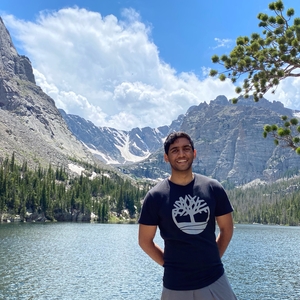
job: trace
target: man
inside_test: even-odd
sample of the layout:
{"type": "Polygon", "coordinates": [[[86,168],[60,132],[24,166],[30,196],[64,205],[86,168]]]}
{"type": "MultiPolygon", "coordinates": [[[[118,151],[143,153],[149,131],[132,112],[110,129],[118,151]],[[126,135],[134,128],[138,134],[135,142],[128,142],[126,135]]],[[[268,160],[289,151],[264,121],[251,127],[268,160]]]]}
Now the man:
{"type": "Polygon", "coordinates": [[[219,182],[204,176],[192,173],[192,164],[196,154],[193,142],[188,134],[181,132],[174,132],[167,137],[164,144],[164,159],[171,165],[171,176],[159,183],[146,194],[139,220],[139,245],[155,262],[164,267],[163,288],[161,300],[230,300],[237,299],[232,290],[226,277],[221,259],[232,237],[233,231],[232,207],[224,190],[219,182]],[[153,242],[158,226],[164,242],[164,250],[153,242]],[[216,221],[220,230],[218,237],[215,236],[215,225],[216,221]]]}

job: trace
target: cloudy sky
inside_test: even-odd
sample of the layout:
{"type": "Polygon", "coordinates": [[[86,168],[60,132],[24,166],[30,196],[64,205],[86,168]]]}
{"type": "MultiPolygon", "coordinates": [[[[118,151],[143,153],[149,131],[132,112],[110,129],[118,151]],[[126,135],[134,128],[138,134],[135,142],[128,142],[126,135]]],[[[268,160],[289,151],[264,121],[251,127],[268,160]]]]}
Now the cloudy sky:
{"type": "MultiPolygon", "coordinates": [[[[23,0],[2,0],[0,4],[0,14],[10,33],[19,54],[26,55],[32,62],[37,84],[54,99],[57,107],[63,109],[70,114],[75,114],[91,121],[96,125],[113,127],[118,129],[129,130],[135,127],[156,127],[169,124],[181,114],[185,113],[190,106],[213,100],[219,95],[225,95],[229,99],[235,96],[234,87],[230,82],[223,83],[208,76],[209,69],[218,67],[210,62],[212,55],[228,53],[234,46],[237,36],[249,35],[253,32],[261,32],[257,25],[258,21],[256,17],[259,12],[269,13],[268,6],[271,0],[232,1],[218,0],[203,1],[199,0],[98,0],[52,0],[44,1],[28,0],[25,5],[23,0]]],[[[287,107],[300,110],[300,78],[284,80],[277,90],[275,95],[267,94],[266,98],[271,101],[279,100],[287,107]]],[[[286,8],[294,7],[297,16],[300,16],[300,1],[284,0],[286,8]]]]}

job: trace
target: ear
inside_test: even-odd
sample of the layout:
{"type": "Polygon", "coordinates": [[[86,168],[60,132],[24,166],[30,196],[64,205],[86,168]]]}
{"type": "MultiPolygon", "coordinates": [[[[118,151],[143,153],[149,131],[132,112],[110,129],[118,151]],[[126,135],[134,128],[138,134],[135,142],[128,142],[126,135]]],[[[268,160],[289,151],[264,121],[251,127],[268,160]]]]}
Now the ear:
{"type": "Polygon", "coordinates": [[[197,151],[194,149],[194,160],[196,157],[197,151]]]}
{"type": "Polygon", "coordinates": [[[168,155],[164,153],[164,158],[165,162],[169,163],[167,162],[169,162],[168,155]]]}

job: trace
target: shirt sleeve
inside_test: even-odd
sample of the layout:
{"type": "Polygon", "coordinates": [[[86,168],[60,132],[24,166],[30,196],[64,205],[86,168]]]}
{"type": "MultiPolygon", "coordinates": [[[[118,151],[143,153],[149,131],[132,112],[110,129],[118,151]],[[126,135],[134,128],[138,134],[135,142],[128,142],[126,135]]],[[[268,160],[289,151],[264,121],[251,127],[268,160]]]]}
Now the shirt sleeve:
{"type": "Polygon", "coordinates": [[[218,181],[214,181],[213,186],[213,190],[216,200],[215,216],[217,217],[218,216],[224,215],[233,211],[233,208],[227,195],[226,192],[223,187],[218,181]]]}
{"type": "Polygon", "coordinates": [[[141,224],[154,226],[159,224],[159,220],[158,207],[157,202],[150,191],[146,194],[146,195],[144,199],[140,215],[138,222],[139,223],[141,224]]]}

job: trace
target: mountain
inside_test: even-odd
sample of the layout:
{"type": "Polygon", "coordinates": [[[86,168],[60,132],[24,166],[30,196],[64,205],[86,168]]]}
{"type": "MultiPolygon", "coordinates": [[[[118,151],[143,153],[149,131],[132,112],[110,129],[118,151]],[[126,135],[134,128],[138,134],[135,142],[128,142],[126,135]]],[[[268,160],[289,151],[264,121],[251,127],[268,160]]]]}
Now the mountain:
{"type": "Polygon", "coordinates": [[[76,115],[68,114],[63,110],[59,109],[68,126],[77,139],[81,141],[91,153],[100,160],[107,164],[116,165],[126,165],[141,161],[149,157],[154,152],[161,147],[163,141],[169,132],[179,130],[184,116],[180,115],[170,126],[164,126],[153,129],[149,127],[141,128],[135,128],[129,131],[125,131],[107,127],[97,127],[91,122],[76,115]]]}
{"type": "Polygon", "coordinates": [[[83,142],[92,153],[107,163],[114,164],[123,172],[137,178],[147,178],[155,180],[168,176],[170,169],[163,159],[163,141],[169,132],[176,130],[183,130],[190,134],[194,141],[198,155],[194,163],[194,170],[235,186],[245,184],[257,179],[272,182],[282,177],[297,174],[300,167],[300,158],[290,148],[275,147],[272,138],[264,139],[262,135],[264,124],[280,124],[282,115],[294,116],[295,111],[284,107],[282,103],[275,101],[271,102],[263,98],[257,104],[251,97],[248,99],[240,98],[238,104],[234,105],[224,96],[219,96],[208,104],[204,102],[197,106],[190,107],[185,115],[181,115],[171,125],[152,129],[147,127],[142,129],[136,128],[128,132],[104,127],[97,127],[92,123],[74,115],[69,115],[61,111],[70,129],[77,138],[83,142]]]}
{"type": "Polygon", "coordinates": [[[20,163],[27,161],[29,166],[33,167],[37,165],[48,166],[50,162],[55,165],[61,165],[67,168],[75,161],[82,161],[90,163],[95,163],[96,159],[74,136],[67,126],[56,106],[52,98],[45,94],[36,84],[30,60],[26,57],[18,54],[12,42],[10,35],[0,17],[0,141],[0,157],[10,157],[14,152],[16,161],[20,163]]]}
{"type": "Polygon", "coordinates": [[[262,134],[264,124],[279,123],[281,115],[292,117],[295,112],[285,107],[279,102],[271,102],[262,98],[257,104],[251,99],[240,98],[238,104],[234,105],[224,96],[219,96],[215,100],[190,107],[185,115],[180,115],[172,124],[156,128],[135,128],[129,131],[124,131],[106,127],[97,127],[91,122],[57,109],[53,100],[36,85],[30,60],[26,57],[18,54],[8,32],[0,17],[0,160],[15,153],[16,162],[27,161],[31,167],[39,165],[46,166],[50,163],[56,165],[62,165],[76,173],[75,161],[93,164],[110,165],[133,177],[157,180],[168,175],[170,171],[169,165],[164,162],[162,149],[163,141],[169,132],[183,130],[190,134],[194,140],[197,154],[194,164],[195,171],[235,186],[245,184],[257,179],[271,181],[298,173],[300,165],[300,158],[291,149],[275,147],[272,138],[263,139],[262,134]]]}
{"type": "MultiPolygon", "coordinates": [[[[195,143],[195,148],[197,152],[197,156],[194,162],[194,171],[213,177],[224,183],[234,186],[242,185],[257,179],[272,182],[285,176],[290,176],[299,172],[300,164],[300,157],[289,148],[275,147],[273,140],[269,138],[264,139],[262,134],[264,124],[280,124],[282,115],[293,116],[295,112],[285,107],[279,102],[270,102],[263,98],[256,104],[252,98],[246,99],[241,98],[237,105],[233,105],[225,96],[219,96],[209,104],[205,103],[190,108],[183,119],[180,129],[190,134],[195,143]]],[[[146,160],[132,166],[122,167],[123,171],[138,177],[148,177],[154,179],[168,176],[170,170],[168,165],[163,161],[163,150],[160,149],[146,160]]]]}

